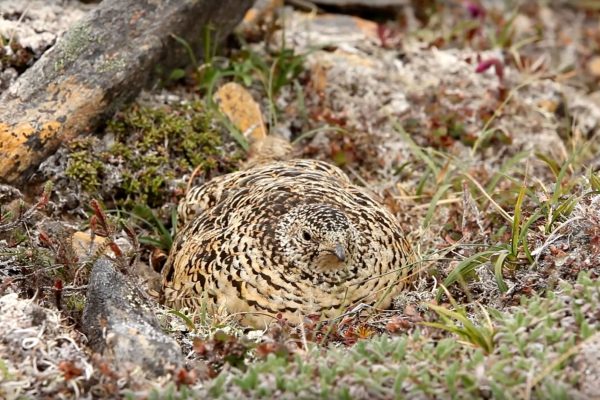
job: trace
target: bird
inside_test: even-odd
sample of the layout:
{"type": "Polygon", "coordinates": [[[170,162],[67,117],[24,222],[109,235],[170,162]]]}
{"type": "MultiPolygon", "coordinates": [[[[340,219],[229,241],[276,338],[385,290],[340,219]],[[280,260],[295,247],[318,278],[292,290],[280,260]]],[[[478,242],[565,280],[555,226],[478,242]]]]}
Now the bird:
{"type": "Polygon", "coordinates": [[[238,316],[240,325],[262,329],[276,318],[285,318],[290,324],[299,324],[308,316],[315,315],[328,319],[339,317],[352,306],[362,304],[388,309],[394,296],[405,287],[409,269],[409,243],[397,219],[367,189],[353,184],[341,169],[324,161],[307,159],[293,159],[250,166],[246,169],[216,177],[202,185],[192,187],[178,205],[178,217],[182,227],[176,235],[162,274],[164,302],[170,307],[197,310],[207,307],[215,313],[221,311],[238,316]]]}

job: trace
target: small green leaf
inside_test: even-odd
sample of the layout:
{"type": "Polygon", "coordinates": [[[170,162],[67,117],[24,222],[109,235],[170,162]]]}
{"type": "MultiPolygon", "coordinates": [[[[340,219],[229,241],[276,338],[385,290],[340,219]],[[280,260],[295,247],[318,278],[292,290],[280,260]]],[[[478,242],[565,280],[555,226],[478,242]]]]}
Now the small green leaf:
{"type": "Polygon", "coordinates": [[[177,68],[179,69],[173,69],[169,75],[168,79],[174,81],[184,78],[186,74],[185,71],[186,70],[181,69],[177,68]]]}
{"type": "Polygon", "coordinates": [[[590,172],[590,184],[593,191],[600,191],[600,175],[593,173],[595,172],[590,172]]]}
{"type": "Polygon", "coordinates": [[[437,204],[441,198],[444,194],[451,186],[450,184],[444,184],[437,190],[432,199],[422,225],[423,228],[427,228],[433,216],[437,204]]]}
{"type": "Polygon", "coordinates": [[[182,320],[190,331],[194,331],[196,328],[195,329],[195,325],[193,322],[188,316],[177,310],[169,310],[168,314],[169,313],[176,316],[182,320]]]}
{"type": "Polygon", "coordinates": [[[516,257],[518,254],[518,249],[520,242],[520,227],[522,215],[522,206],[526,190],[524,183],[520,190],[518,195],[514,213],[512,227],[511,250],[511,255],[516,257]]]}

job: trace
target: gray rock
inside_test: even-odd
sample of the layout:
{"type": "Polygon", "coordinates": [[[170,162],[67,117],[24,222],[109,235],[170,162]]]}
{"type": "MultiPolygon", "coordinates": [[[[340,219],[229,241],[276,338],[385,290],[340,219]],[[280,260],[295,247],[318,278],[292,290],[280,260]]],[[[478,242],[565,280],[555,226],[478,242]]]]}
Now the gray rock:
{"type": "Polygon", "coordinates": [[[364,8],[377,9],[406,6],[406,5],[410,4],[410,0],[313,0],[313,4],[314,3],[318,5],[329,6],[333,6],[343,8],[364,8]]]}
{"type": "Polygon", "coordinates": [[[23,198],[22,193],[16,188],[12,186],[8,185],[0,184],[0,205],[7,205],[10,201],[23,198]]]}
{"type": "Polygon", "coordinates": [[[151,87],[155,80],[175,68],[187,66],[190,61],[188,48],[197,54],[205,54],[205,48],[222,42],[238,23],[252,4],[252,0],[179,0],[104,0],[67,30],[56,42],[51,50],[47,51],[6,90],[0,94],[0,120],[8,127],[0,132],[0,178],[1,182],[26,184],[39,165],[51,155],[66,141],[95,130],[99,124],[128,102],[134,99],[144,87],[151,87]],[[204,41],[211,32],[211,43],[204,41]],[[18,128],[29,122],[28,129],[18,128]]]}
{"type": "Polygon", "coordinates": [[[113,358],[116,366],[139,366],[150,376],[162,376],[185,363],[177,342],[163,332],[153,312],[153,307],[130,277],[122,274],[110,260],[103,258],[95,263],[88,283],[87,301],[83,316],[83,329],[87,336],[91,348],[109,358],[113,358]]]}

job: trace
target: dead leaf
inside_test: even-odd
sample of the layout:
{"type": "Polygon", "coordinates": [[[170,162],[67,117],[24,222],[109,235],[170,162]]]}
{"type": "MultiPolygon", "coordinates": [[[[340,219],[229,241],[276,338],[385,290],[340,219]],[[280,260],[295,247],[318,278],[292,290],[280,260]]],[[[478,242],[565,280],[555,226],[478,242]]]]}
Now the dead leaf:
{"type": "Polygon", "coordinates": [[[412,324],[409,320],[400,316],[395,315],[388,321],[386,325],[386,329],[389,333],[393,333],[404,332],[411,328],[412,324]]]}
{"type": "Polygon", "coordinates": [[[556,112],[557,108],[558,108],[559,104],[556,100],[547,99],[543,99],[538,102],[538,106],[542,109],[551,113],[552,113],[556,112]]]}
{"type": "Polygon", "coordinates": [[[325,67],[323,64],[317,63],[311,70],[311,83],[316,93],[320,95],[324,94],[327,84],[327,72],[325,67]]]}
{"type": "Polygon", "coordinates": [[[587,64],[587,68],[590,74],[595,77],[600,77],[600,56],[594,56],[589,60],[587,64]]]}

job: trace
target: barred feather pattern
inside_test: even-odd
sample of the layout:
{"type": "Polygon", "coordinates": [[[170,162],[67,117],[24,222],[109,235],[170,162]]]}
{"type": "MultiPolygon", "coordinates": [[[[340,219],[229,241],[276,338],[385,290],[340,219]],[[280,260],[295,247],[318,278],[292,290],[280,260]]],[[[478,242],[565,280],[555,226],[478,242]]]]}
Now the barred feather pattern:
{"type": "Polygon", "coordinates": [[[290,160],[260,166],[218,177],[205,184],[191,189],[179,205],[178,212],[182,227],[177,234],[163,273],[163,284],[166,303],[174,308],[208,306],[214,311],[220,309],[240,316],[239,320],[244,325],[261,328],[279,313],[293,323],[299,323],[304,315],[317,314],[326,318],[336,317],[351,305],[365,303],[384,308],[389,306],[392,298],[402,288],[409,269],[407,265],[408,245],[402,230],[394,216],[374,199],[365,189],[353,185],[342,170],[325,162],[313,160],[290,160]]]}

